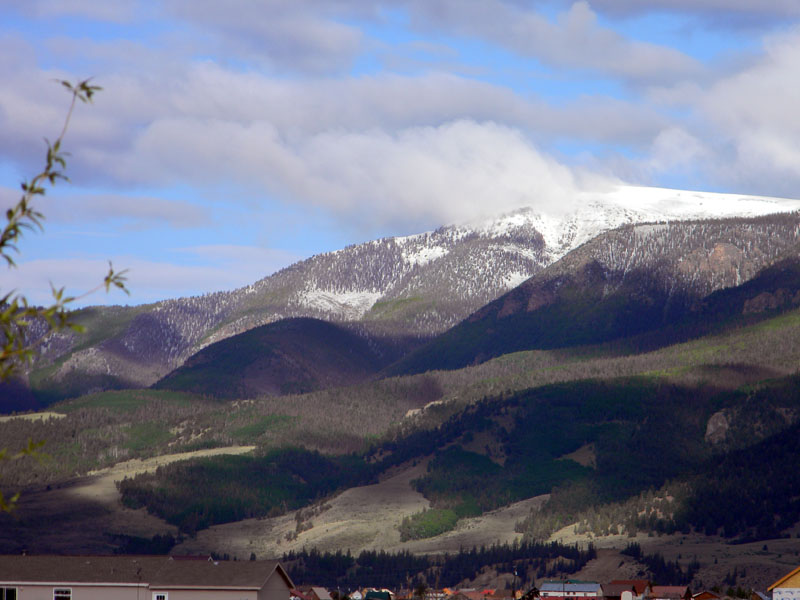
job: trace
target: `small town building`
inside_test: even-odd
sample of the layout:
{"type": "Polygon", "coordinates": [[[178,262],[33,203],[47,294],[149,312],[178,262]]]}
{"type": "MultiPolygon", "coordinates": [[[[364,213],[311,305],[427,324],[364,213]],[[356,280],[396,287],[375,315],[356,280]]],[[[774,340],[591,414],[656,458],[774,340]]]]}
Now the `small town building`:
{"type": "Polygon", "coordinates": [[[607,585],[617,585],[632,586],[634,593],[633,600],[646,600],[651,594],[651,586],[649,580],[638,579],[636,580],[613,580],[607,585]]]}
{"type": "Polygon", "coordinates": [[[606,600],[633,600],[638,597],[638,595],[634,585],[630,583],[610,583],[602,585],[603,596],[604,596],[606,600]]]}
{"type": "Polygon", "coordinates": [[[299,588],[294,588],[290,590],[290,600],[314,600],[309,592],[303,590],[299,588]]]}
{"type": "Polygon", "coordinates": [[[299,600],[333,600],[328,590],[325,588],[317,586],[302,586],[292,591],[292,597],[297,596],[299,600]]]}
{"type": "Polygon", "coordinates": [[[772,600],[796,600],[800,599],[800,567],[798,567],[772,584],[768,589],[772,596],[772,600]]]}
{"type": "Polygon", "coordinates": [[[293,585],[288,575],[277,561],[240,561],[180,560],[162,556],[36,556],[15,555],[0,557],[0,591],[4,600],[205,600],[288,600],[293,585]]]}
{"type": "Polygon", "coordinates": [[[691,600],[692,596],[688,586],[657,586],[655,585],[651,587],[651,600],[691,600]]]}
{"type": "Polygon", "coordinates": [[[588,582],[571,580],[565,581],[547,581],[542,583],[539,588],[540,597],[545,598],[596,598],[602,595],[602,589],[600,584],[595,582],[588,582]]]}

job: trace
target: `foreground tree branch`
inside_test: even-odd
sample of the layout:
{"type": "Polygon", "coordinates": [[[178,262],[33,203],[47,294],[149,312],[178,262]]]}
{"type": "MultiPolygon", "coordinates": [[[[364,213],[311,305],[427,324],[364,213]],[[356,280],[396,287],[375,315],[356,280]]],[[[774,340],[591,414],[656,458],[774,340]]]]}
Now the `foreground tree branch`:
{"type": "MultiPolygon", "coordinates": [[[[104,288],[107,293],[113,286],[127,293],[125,271],[116,272],[109,261],[109,271],[95,289],[75,297],[65,296],[65,287],[57,288],[51,285],[53,302],[48,307],[32,306],[23,294],[13,289],[0,296],[0,381],[5,380],[16,372],[23,364],[32,361],[36,346],[41,343],[48,334],[65,329],[81,332],[83,327],[71,320],[70,305],[75,301],[104,288]],[[26,334],[32,322],[43,320],[47,327],[44,334],[32,341],[26,334]]],[[[0,256],[6,262],[7,268],[16,268],[15,255],[19,254],[18,242],[26,230],[43,230],[44,215],[34,206],[34,198],[45,195],[46,186],[52,187],[60,180],[68,181],[65,171],[67,154],[61,148],[77,102],[90,103],[95,93],[102,90],[87,79],[73,84],[67,81],[58,81],[71,95],[71,101],[60,133],[53,143],[46,139],[47,150],[44,169],[30,180],[22,183],[22,195],[18,203],[6,211],[6,222],[0,234],[0,256]]],[[[29,440],[27,447],[13,454],[6,449],[0,448],[0,463],[27,457],[42,457],[40,450],[44,443],[29,440]]],[[[7,498],[0,491],[0,512],[8,512],[14,509],[19,493],[7,498]]]]}

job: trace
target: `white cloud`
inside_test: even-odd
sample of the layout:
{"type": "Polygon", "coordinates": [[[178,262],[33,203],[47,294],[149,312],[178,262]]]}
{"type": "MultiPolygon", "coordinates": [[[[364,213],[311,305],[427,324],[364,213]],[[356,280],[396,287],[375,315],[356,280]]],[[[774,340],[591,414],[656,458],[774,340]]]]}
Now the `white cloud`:
{"type": "Polygon", "coordinates": [[[653,171],[662,173],[679,170],[684,171],[692,169],[698,161],[707,157],[708,152],[702,142],[680,127],[671,127],[661,131],[653,142],[649,158],[649,166],[653,171]]]}
{"type": "MultiPolygon", "coordinates": [[[[405,0],[384,4],[323,0],[314,5],[283,0],[268,5],[240,0],[234,5],[176,0],[167,3],[170,11],[228,47],[229,57],[268,53],[272,60],[311,73],[339,69],[361,50],[361,35],[344,17],[380,20],[380,5],[409,10],[416,28],[476,37],[560,68],[594,71],[622,82],[672,82],[625,100],[592,96],[554,102],[465,76],[436,72],[407,76],[385,73],[352,77],[273,76],[269,71],[192,58],[201,41],[187,51],[174,37],[153,48],[133,41],[97,41],[60,38],[47,42],[50,51],[100,67],[96,80],[105,88],[92,107],[79,106],[66,141],[71,178],[84,187],[98,183],[109,189],[182,185],[232,191],[213,195],[225,201],[237,201],[235,192],[244,189],[252,203],[274,194],[304,209],[318,205],[336,213],[342,223],[359,222],[363,227],[422,224],[427,227],[483,210],[482,206],[515,207],[525,197],[534,202],[555,202],[581,185],[574,171],[546,153],[558,142],[589,143],[598,169],[643,180],[660,173],[705,167],[719,182],[746,183],[753,192],[788,194],[786,190],[755,188],[761,177],[795,183],[790,172],[796,158],[797,55],[792,36],[774,39],[763,58],[712,84],[696,77],[704,68],[677,50],[627,39],[600,23],[587,2],[564,3],[566,9],[555,21],[502,0],[405,0]],[[626,152],[639,153],[639,159],[619,159],[626,152]],[[279,48],[289,49],[290,57],[282,57],[279,48]],[[322,60],[318,69],[306,61],[322,60]]],[[[59,130],[68,99],[49,79],[65,76],[60,70],[36,70],[34,49],[7,38],[0,45],[20,55],[11,62],[0,57],[0,139],[0,155],[30,171],[41,164],[43,138],[59,130]]],[[[195,226],[207,218],[204,211],[144,195],[143,202],[126,207],[105,198],[74,200],[96,220],[126,219],[130,226],[143,227],[162,221],[174,226],[195,226]]]]}
{"type": "MultiPolygon", "coordinates": [[[[118,222],[126,229],[142,229],[154,227],[167,227],[179,229],[204,226],[211,222],[211,218],[206,209],[195,204],[183,201],[153,197],[112,194],[50,194],[35,199],[35,205],[39,211],[44,213],[48,222],[61,223],[101,223],[118,222]]],[[[21,192],[0,186],[0,209],[4,210],[10,207],[20,199],[21,192]]]]}
{"type": "Polygon", "coordinates": [[[554,67],[595,71],[608,76],[638,83],[649,83],[659,81],[673,81],[701,75],[704,69],[699,62],[673,48],[626,38],[613,30],[599,24],[595,13],[585,0],[576,1],[553,22],[533,10],[525,10],[514,4],[500,0],[413,0],[411,9],[422,27],[427,24],[466,36],[477,36],[554,67]]]}
{"type": "Polygon", "coordinates": [[[99,2],[95,0],[25,0],[21,2],[17,0],[0,0],[0,6],[21,10],[28,14],[41,18],[55,18],[64,16],[88,18],[94,20],[122,23],[130,21],[134,16],[140,4],[140,0],[115,0],[111,2],[99,2]]]}
{"type": "Polygon", "coordinates": [[[711,23],[728,24],[738,22],[745,25],[745,18],[751,23],[767,20],[796,17],[800,17],[800,4],[794,0],[731,0],[592,0],[592,6],[597,10],[617,15],[639,14],[660,11],[664,12],[697,14],[707,17],[711,23]]]}
{"type": "Polygon", "coordinates": [[[316,2],[312,4],[290,0],[272,0],[267,4],[250,0],[227,0],[223,3],[212,0],[168,0],[165,4],[168,10],[179,18],[202,28],[216,45],[216,51],[235,56],[237,61],[243,60],[282,69],[289,69],[312,73],[323,73],[340,71],[350,66],[362,44],[362,35],[359,29],[330,18],[327,7],[336,15],[343,8],[336,3],[316,2]]]}
{"type": "MultiPolygon", "coordinates": [[[[686,98],[686,106],[692,112],[685,125],[695,139],[703,140],[704,151],[696,168],[705,172],[707,178],[725,186],[750,192],[797,198],[800,187],[800,132],[800,79],[797,66],[800,62],[800,27],[787,32],[765,38],[765,51],[759,60],[747,65],[737,73],[721,78],[707,88],[695,89],[686,98]]],[[[672,100],[678,102],[678,96],[673,94],[672,100]]]]}
{"type": "MultiPolygon", "coordinates": [[[[655,113],[624,101],[586,97],[559,107],[518,95],[509,89],[446,74],[430,74],[417,77],[386,75],[336,80],[296,81],[277,80],[252,72],[234,72],[209,63],[199,63],[176,75],[170,65],[164,86],[151,86],[149,78],[162,75],[112,75],[92,108],[81,106],[67,140],[70,176],[83,186],[93,182],[118,186],[194,185],[246,188],[252,198],[270,192],[296,204],[329,208],[345,223],[358,221],[364,227],[397,223],[431,226],[461,218],[460,210],[474,212],[477,205],[519,206],[523,178],[532,186],[528,196],[542,202],[561,191],[568,169],[541,152],[531,140],[561,137],[647,144],[663,122],[655,113]],[[451,201],[455,189],[464,200],[451,201]],[[458,170],[468,168],[466,177],[458,170]]],[[[39,111],[27,111],[22,93],[4,98],[0,90],[0,102],[15,119],[8,137],[24,140],[39,111]]],[[[128,217],[143,226],[148,214],[180,224],[184,207],[149,200],[131,208],[128,217]]],[[[100,199],[87,209],[110,219],[109,204],[100,199]]],[[[49,96],[44,104],[56,123],[59,111],[49,96]]],[[[38,159],[42,148],[30,152],[38,159]]],[[[12,80],[23,75],[11,72],[12,80]]]]}
{"type": "Polygon", "coordinates": [[[433,126],[404,128],[392,133],[377,129],[362,131],[327,131],[293,140],[281,136],[271,124],[262,121],[247,124],[185,118],[160,121],[147,128],[137,140],[134,150],[123,161],[115,160],[126,174],[143,173],[165,185],[188,179],[199,185],[216,183],[228,179],[262,187],[301,204],[323,206],[345,221],[373,228],[391,223],[434,225],[528,204],[561,204],[578,188],[573,172],[538,150],[519,130],[491,122],[460,120],[433,126]]]}

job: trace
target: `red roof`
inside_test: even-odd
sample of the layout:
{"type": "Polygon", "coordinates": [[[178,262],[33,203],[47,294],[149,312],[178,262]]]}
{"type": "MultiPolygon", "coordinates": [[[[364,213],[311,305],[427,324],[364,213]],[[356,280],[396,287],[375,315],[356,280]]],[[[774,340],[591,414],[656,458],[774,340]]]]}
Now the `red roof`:
{"type": "Polygon", "coordinates": [[[645,591],[649,584],[649,580],[613,580],[609,583],[613,584],[617,584],[632,585],[637,595],[642,595],[645,591]]]}
{"type": "Polygon", "coordinates": [[[689,595],[688,586],[652,586],[651,591],[651,596],[654,598],[680,599],[689,595]]]}

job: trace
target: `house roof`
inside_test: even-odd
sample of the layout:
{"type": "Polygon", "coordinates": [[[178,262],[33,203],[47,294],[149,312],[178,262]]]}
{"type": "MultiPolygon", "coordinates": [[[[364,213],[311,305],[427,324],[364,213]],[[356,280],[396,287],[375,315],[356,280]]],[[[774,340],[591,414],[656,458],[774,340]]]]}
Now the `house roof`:
{"type": "Polygon", "coordinates": [[[261,588],[276,569],[288,586],[292,587],[291,580],[277,561],[226,561],[212,562],[204,560],[173,560],[167,556],[26,556],[14,555],[0,557],[0,581],[19,583],[98,583],[123,586],[144,585],[161,589],[230,588],[244,589],[261,588]]]}
{"type": "Polygon", "coordinates": [[[797,567],[789,573],[778,580],[770,586],[768,587],[768,591],[772,591],[774,587],[779,587],[785,582],[799,573],[800,573],[800,567],[797,567]]]}
{"type": "Polygon", "coordinates": [[[628,591],[637,594],[635,587],[632,583],[628,582],[629,583],[610,583],[601,585],[605,597],[619,597],[623,592],[628,591]]]}
{"type": "Polygon", "coordinates": [[[165,557],[136,556],[132,557],[112,556],[42,556],[13,555],[0,557],[0,582],[53,582],[127,584],[146,584],[166,561],[165,557]]]}
{"type": "Polygon", "coordinates": [[[573,583],[567,582],[543,582],[540,587],[540,592],[553,592],[557,593],[561,592],[582,593],[597,593],[601,587],[599,583],[589,582],[577,582],[573,583]]]}
{"type": "Polygon", "coordinates": [[[291,580],[277,561],[222,561],[216,562],[194,561],[167,561],[165,565],[157,572],[149,583],[151,588],[166,589],[217,588],[260,589],[266,582],[276,569],[289,587],[291,587],[291,580]]]}
{"type": "Polygon", "coordinates": [[[328,590],[322,587],[316,586],[311,586],[310,590],[311,589],[316,595],[319,600],[332,600],[331,596],[328,590]]]}
{"type": "Polygon", "coordinates": [[[651,591],[651,596],[655,598],[682,598],[688,594],[688,586],[652,586],[651,591]]]}
{"type": "Polygon", "coordinates": [[[643,594],[649,584],[649,580],[613,580],[609,583],[614,584],[626,584],[633,585],[637,595],[643,594]]]}

